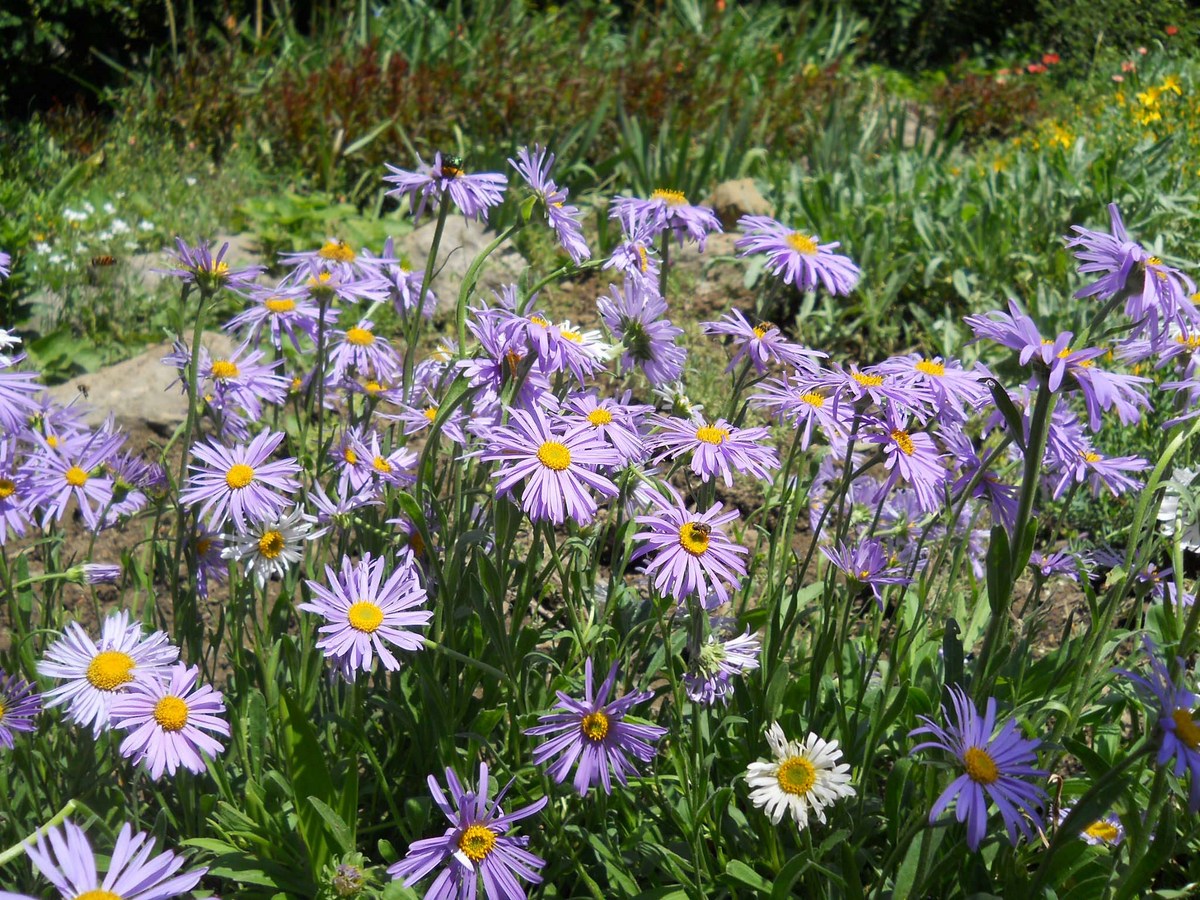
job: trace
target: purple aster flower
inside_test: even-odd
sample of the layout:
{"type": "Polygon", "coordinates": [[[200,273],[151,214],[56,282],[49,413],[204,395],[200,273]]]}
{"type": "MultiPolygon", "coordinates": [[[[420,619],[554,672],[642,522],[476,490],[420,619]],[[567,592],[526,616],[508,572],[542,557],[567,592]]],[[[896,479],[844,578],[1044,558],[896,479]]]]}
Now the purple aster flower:
{"type": "Polygon", "coordinates": [[[831,252],[840,246],[840,242],[820,244],[816,235],[790,229],[773,219],[765,216],[745,215],[740,218],[737,225],[746,235],[735,242],[735,247],[741,250],[740,256],[762,253],[767,254],[766,269],[771,273],[782,276],[784,284],[795,284],[798,290],[813,290],[821,283],[833,295],[846,295],[855,288],[861,274],[859,268],[847,257],[831,252]]]}
{"type": "Polygon", "coordinates": [[[19,455],[18,446],[14,438],[0,439],[0,546],[4,546],[10,532],[19,537],[24,535],[30,520],[27,507],[30,500],[28,476],[25,471],[25,460],[19,455]]]}
{"type": "Polygon", "coordinates": [[[412,629],[425,627],[433,614],[430,610],[413,610],[426,601],[426,592],[420,585],[410,555],[384,579],[385,559],[366,553],[356,565],[348,556],[343,557],[340,577],[329,565],[324,568],[329,588],[316,581],[305,581],[315,598],[313,602],[303,603],[297,608],[322,616],[327,622],[318,629],[321,636],[316,645],[336,664],[346,681],[352,682],[359,671],[370,674],[377,654],[388,672],[400,669],[400,663],[389,649],[389,645],[412,653],[424,647],[422,636],[412,629]]]}
{"type": "MultiPolygon", "coordinates": [[[[1079,836],[1086,844],[1094,846],[1118,846],[1125,839],[1125,829],[1119,817],[1113,813],[1108,813],[1079,832],[1079,836]]],[[[1058,812],[1056,824],[1062,826],[1075,807],[1070,805],[1061,808],[1058,812]]]]}
{"type": "Polygon", "coordinates": [[[1028,566],[1044,579],[1056,576],[1063,576],[1079,582],[1080,561],[1077,555],[1066,551],[1062,551],[1046,554],[1035,550],[1030,555],[1028,566]]]}
{"type": "Polygon", "coordinates": [[[539,313],[522,317],[502,309],[489,311],[512,341],[526,344],[536,351],[539,369],[546,375],[565,370],[571,372],[580,384],[584,384],[598,372],[604,369],[604,359],[607,349],[600,339],[599,331],[582,332],[573,328],[568,321],[556,326],[539,313]]]}
{"type": "Polygon", "coordinates": [[[325,270],[312,275],[307,268],[302,267],[293,270],[284,282],[284,286],[293,283],[304,288],[312,300],[326,306],[326,323],[329,323],[328,304],[334,297],[350,304],[363,302],[384,303],[388,301],[391,291],[389,282],[380,274],[342,276],[341,272],[325,270]]]}
{"type": "Polygon", "coordinates": [[[988,371],[978,364],[974,370],[965,370],[957,360],[939,357],[930,358],[915,353],[907,356],[891,357],[875,368],[881,374],[913,383],[931,394],[933,406],[940,421],[960,423],[966,420],[968,410],[977,410],[990,402],[990,394],[982,379],[989,376],[988,371]]]}
{"type": "Polygon", "coordinates": [[[199,525],[189,544],[189,548],[194,560],[197,593],[204,600],[209,596],[209,582],[223,583],[227,580],[228,572],[227,564],[222,556],[224,545],[223,540],[219,534],[199,525]]]}
{"type": "Polygon", "coordinates": [[[924,716],[917,717],[924,724],[908,735],[929,734],[935,739],[914,746],[911,753],[937,748],[955,756],[963,771],[938,798],[930,812],[931,824],[954,802],[957,820],[967,824],[967,845],[973,851],[977,850],[986,832],[987,804],[989,797],[999,810],[1013,845],[1018,842],[1018,829],[1029,840],[1034,836],[1025,815],[1041,830],[1043,826],[1037,809],[1048,799],[1043,788],[1024,779],[1044,777],[1050,773],[1030,766],[1036,762],[1036,749],[1042,741],[1022,738],[1015,720],[1009,719],[995,735],[996,703],[994,698],[988,698],[984,717],[980,717],[977,707],[964,690],[956,686],[948,686],[953,710],[942,707],[943,717],[950,721],[945,728],[924,716]]]}
{"type": "Polygon", "coordinates": [[[652,699],[653,691],[631,693],[610,702],[608,698],[614,686],[619,666],[614,662],[598,692],[593,691],[593,664],[590,656],[585,663],[585,695],[583,701],[576,701],[562,691],[557,692],[559,710],[539,717],[541,724],[525,731],[528,736],[554,736],[533,751],[534,765],[541,765],[557,757],[546,772],[559,783],[563,783],[572,767],[578,763],[573,783],[580,795],[585,795],[597,782],[610,794],[613,774],[621,785],[627,785],[626,774],[637,774],[629,756],[648,763],[656,754],[655,744],[668,730],[657,726],[636,724],[625,721],[625,715],[632,706],[652,699]]]}
{"type": "Polygon", "coordinates": [[[418,457],[416,453],[403,446],[396,447],[389,453],[384,453],[381,446],[382,435],[375,429],[371,429],[352,445],[358,466],[379,482],[396,486],[414,483],[418,457]]]}
{"type": "Polygon", "coordinates": [[[423,297],[423,302],[417,302],[424,280],[425,270],[413,270],[403,262],[396,258],[394,237],[388,236],[383,247],[383,259],[377,261],[383,277],[388,283],[393,307],[403,320],[410,312],[419,310],[420,314],[427,319],[431,319],[437,309],[438,299],[432,290],[427,289],[423,297]]]}
{"type": "Polygon", "coordinates": [[[240,292],[249,292],[254,286],[255,279],[265,272],[265,267],[259,265],[233,269],[223,260],[230,246],[228,242],[223,243],[214,258],[209,242],[204,241],[194,247],[190,246],[180,237],[176,237],[176,250],[171,256],[176,268],[163,270],[163,274],[174,276],[185,282],[197,285],[202,291],[213,292],[222,287],[227,287],[240,292]]]}
{"type": "Polygon", "coordinates": [[[944,489],[949,473],[933,439],[925,432],[910,432],[907,426],[889,405],[884,419],[871,421],[861,437],[864,441],[882,445],[885,456],[885,466],[890,474],[877,495],[880,499],[902,479],[915,493],[922,511],[932,513],[940,510],[944,497],[944,489]]]}
{"type": "Polygon", "coordinates": [[[7,279],[11,273],[11,255],[6,252],[0,251],[0,278],[7,279]]]}
{"type": "MultiPolygon", "coordinates": [[[[1186,686],[1182,675],[1177,679],[1172,678],[1166,664],[1159,658],[1157,650],[1149,638],[1145,638],[1143,646],[1151,667],[1149,677],[1143,677],[1122,669],[1114,671],[1128,677],[1143,695],[1157,702],[1158,727],[1161,732],[1161,742],[1156,761],[1158,766],[1168,766],[1175,778],[1182,778],[1185,772],[1190,772],[1189,810],[1193,815],[1200,810],[1200,715],[1196,712],[1200,697],[1186,686]]],[[[1181,674],[1187,671],[1182,658],[1177,660],[1181,674]]]]}
{"type": "Polygon", "coordinates": [[[456,366],[462,370],[472,386],[481,387],[485,396],[476,396],[475,405],[477,410],[490,399],[500,398],[509,382],[521,376],[516,393],[511,402],[517,406],[529,408],[536,404],[540,397],[550,389],[550,382],[533,359],[526,361],[529,352],[523,340],[516,337],[491,316],[485,316],[468,322],[468,327],[481,344],[482,355],[457,361],[456,366]]]}
{"type": "Polygon", "coordinates": [[[904,568],[893,564],[893,557],[885,549],[881,541],[869,537],[851,547],[839,542],[835,550],[822,545],[819,550],[850,580],[868,586],[882,609],[881,585],[908,585],[912,580],[904,576],[904,568]]]}
{"type": "Polygon", "coordinates": [[[245,529],[249,520],[259,521],[279,515],[291,504],[277,492],[289,494],[299,489],[301,484],[293,477],[299,473],[299,466],[293,457],[268,463],[269,458],[287,436],[280,432],[263,432],[247,446],[228,448],[214,442],[194,446],[192,452],[204,465],[191,464],[192,474],[180,496],[180,501],[189,507],[200,503],[199,518],[206,518],[212,530],[220,530],[231,516],[239,528],[245,529]]]}
{"type": "Polygon", "coordinates": [[[620,456],[622,464],[643,460],[648,452],[643,440],[640,424],[646,415],[654,410],[650,405],[630,403],[631,391],[627,390],[618,398],[601,398],[594,392],[574,395],[566,400],[566,408],[581,418],[577,420],[572,415],[567,418],[583,427],[591,429],[615,449],[620,456]]]}
{"type": "Polygon", "coordinates": [[[98,430],[86,435],[74,436],[59,442],[56,449],[44,438],[37,436],[42,451],[31,462],[32,466],[30,490],[44,510],[43,525],[62,520],[71,500],[75,499],[88,529],[97,530],[103,526],[101,515],[113,498],[113,478],[102,475],[108,463],[124,442],[124,435],[113,431],[111,419],[98,430]]]}
{"type": "Polygon", "coordinates": [[[706,706],[713,706],[717,701],[726,705],[733,691],[732,679],[737,675],[759,668],[760,641],[747,630],[739,635],[720,636],[714,632],[710,633],[694,659],[692,669],[685,675],[684,682],[688,697],[695,703],[706,706]]]}
{"type": "Polygon", "coordinates": [[[329,237],[318,250],[279,254],[279,261],[282,265],[295,269],[303,269],[312,277],[328,271],[342,281],[367,278],[379,278],[382,264],[397,262],[386,251],[383,259],[364,254],[359,255],[347,241],[329,237]]]}
{"type": "Polygon", "coordinates": [[[42,701],[33,684],[16,675],[10,675],[0,669],[0,745],[12,750],[14,746],[13,732],[31,732],[35,730],[34,719],[41,710],[42,701]]]}
{"type": "MultiPolygon", "coordinates": [[[[13,434],[23,429],[27,420],[39,408],[35,396],[43,391],[43,385],[38,383],[39,373],[30,371],[15,372],[10,366],[0,366],[0,428],[4,433],[13,434]]],[[[23,355],[11,359],[12,366],[18,363],[25,357],[23,355]]]]}
{"type": "Polygon", "coordinates": [[[577,207],[567,204],[568,190],[560,187],[548,176],[555,160],[554,154],[534,144],[532,155],[526,147],[519,148],[516,161],[510,158],[508,162],[513,166],[542,202],[549,222],[556,232],[560,244],[576,265],[591,257],[591,252],[584,238],[581,221],[582,213],[577,207]]]}
{"type": "Polygon", "coordinates": [[[403,368],[401,359],[388,341],[372,332],[373,324],[369,319],[364,319],[345,331],[335,331],[329,357],[329,382],[337,384],[348,372],[375,377],[383,381],[389,381],[398,378],[403,368]]]}
{"type": "Polygon", "coordinates": [[[623,273],[627,282],[632,282],[638,288],[657,295],[661,265],[653,243],[657,233],[650,217],[644,213],[638,214],[632,209],[620,218],[624,239],[617,245],[604,265],[604,269],[615,268],[623,273]]]}
{"type": "Polygon", "coordinates": [[[831,441],[842,441],[851,431],[853,411],[847,405],[839,404],[832,399],[827,389],[817,384],[809,377],[800,374],[787,380],[767,379],[749,399],[751,405],[764,410],[774,417],[790,422],[795,429],[802,429],[800,449],[807,450],[811,442],[815,427],[831,441]]]}
{"type": "Polygon", "coordinates": [[[109,860],[105,877],[101,880],[98,873],[97,860],[84,831],[67,819],[60,828],[52,826],[38,833],[36,843],[25,843],[25,850],[35,869],[61,893],[62,897],[77,900],[109,900],[113,898],[132,900],[171,900],[182,896],[197,886],[208,868],[201,868],[178,874],[186,859],[169,851],[153,856],[155,839],[146,833],[133,834],[133,825],[127,823],[122,826],[109,860]]]}
{"type": "MultiPolygon", "coordinates": [[[[319,306],[310,299],[308,290],[301,286],[282,285],[272,289],[256,287],[249,292],[250,306],[227,322],[223,328],[231,332],[244,329],[244,339],[248,343],[257,345],[264,331],[268,331],[272,345],[278,350],[282,350],[285,335],[296,350],[302,352],[301,337],[306,337],[315,345],[317,341],[320,322],[319,306]]],[[[336,323],[340,310],[329,306],[325,314],[326,327],[336,323]]]]}
{"type": "Polygon", "coordinates": [[[653,462],[677,458],[688,452],[692,455],[690,468],[706,483],[719,473],[727,487],[733,485],[732,469],[768,482],[780,464],[777,452],[768,442],[771,436],[765,427],[736,428],[723,419],[711,421],[703,417],[695,417],[690,421],[657,414],[652,419],[659,430],[648,438],[648,447],[659,451],[653,462]]]}
{"type": "Polygon", "coordinates": [[[872,404],[919,416],[923,422],[935,409],[932,390],[926,385],[912,379],[885,373],[877,366],[861,369],[853,363],[847,368],[835,362],[813,379],[812,383],[821,390],[830,393],[839,406],[847,399],[861,411],[872,404]]]}
{"type": "Polygon", "coordinates": [[[442,154],[439,150],[435,155],[432,166],[427,165],[418,157],[418,172],[411,172],[389,165],[385,167],[393,174],[384,176],[384,181],[396,185],[387,195],[409,198],[411,211],[415,220],[421,217],[427,205],[436,208],[443,202],[446,194],[465,217],[486,221],[488,208],[501,204],[507,181],[504,175],[492,173],[466,174],[460,158],[442,154]]]}
{"type": "Polygon", "coordinates": [[[636,517],[636,522],[647,529],[633,535],[633,541],[641,543],[632,555],[633,560],[653,554],[646,566],[647,576],[653,578],[655,588],[661,595],[673,598],[682,606],[689,595],[697,594],[702,607],[711,608],[730,601],[729,587],[737,589],[746,573],[744,557],[749,551],[745,547],[731,543],[721,527],[739,518],[736,508],[723,513],[723,506],[719,501],[703,513],[689,511],[678,494],[673,491],[673,502],[658,496],[655,508],[650,514],[636,517]]]}
{"type": "Polygon", "coordinates": [[[500,805],[512,782],[489,803],[489,770],[481,761],[477,791],[469,791],[462,785],[452,769],[446,768],[446,779],[450,794],[449,801],[434,776],[427,778],[431,795],[451,825],[442,836],[414,841],[404,859],[388,867],[388,874],[410,887],[440,867],[444,867],[424,895],[439,900],[474,900],[481,881],[486,900],[524,900],[526,893],[520,881],[538,885],[542,880],[538,870],[545,866],[545,860],[527,851],[529,838],[507,834],[513,823],[536,814],[549,802],[546,797],[506,815],[500,805]]]}
{"type": "Polygon", "coordinates": [[[524,482],[520,505],[533,522],[547,520],[559,525],[568,516],[580,524],[588,524],[594,517],[599,507],[588,488],[606,497],[616,496],[620,491],[611,480],[595,471],[596,466],[611,467],[621,465],[621,457],[596,433],[579,429],[564,434],[555,429],[540,409],[534,407],[529,410],[512,409],[509,424],[489,430],[487,447],[481,454],[481,459],[503,463],[492,476],[497,479],[496,497],[509,496],[518,484],[524,482]]]}
{"type": "MultiPolygon", "coordinates": [[[[261,363],[265,354],[259,350],[250,350],[247,343],[236,346],[227,357],[214,358],[206,347],[200,346],[197,366],[199,378],[198,393],[218,417],[240,407],[252,421],[260,421],[264,413],[264,403],[278,407],[285,402],[290,388],[290,379],[276,372],[284,361],[278,360],[268,365],[261,363]]],[[[173,352],[162,361],[179,369],[181,385],[186,393],[192,354],[187,346],[177,341],[173,346],[173,352]]]]}
{"type": "Polygon", "coordinates": [[[683,192],[669,189],[656,189],[647,200],[629,197],[615,197],[611,204],[610,217],[625,221],[643,217],[648,223],[651,234],[655,236],[666,230],[670,230],[681,247],[686,237],[697,244],[702,252],[709,233],[722,231],[721,224],[711,208],[691,205],[683,192]]]}
{"type": "Polygon", "coordinates": [[[732,371],[742,359],[750,360],[759,374],[765,373],[772,362],[781,362],[805,373],[815,374],[817,367],[813,359],[825,358],[827,354],[802,347],[787,340],[780,329],[771,322],[763,322],[753,327],[739,310],[735,309],[722,315],[720,321],[701,323],[705,334],[723,334],[732,336],[736,352],[725,371],[732,371]]]}
{"type": "Polygon", "coordinates": [[[60,638],[47,648],[44,659],[36,667],[40,675],[67,681],[44,695],[47,709],[69,702],[68,719],[82,726],[92,725],[95,737],[109,726],[111,707],[117,696],[135,681],[167,678],[167,670],[178,658],[179,650],[170,644],[166,633],[156,632],[144,639],[141,624],[137,622],[130,624],[128,611],[112,612],[104,622],[100,642],[95,644],[77,622],[69,623],[60,638]]]}
{"type": "Polygon", "coordinates": [[[116,583],[119,579],[122,571],[120,565],[110,564],[85,563],[72,570],[69,575],[79,583],[91,585],[116,583]]]}
{"type": "Polygon", "coordinates": [[[199,667],[178,663],[169,670],[169,680],[151,680],[135,683],[114,702],[111,713],[113,727],[130,731],[119,747],[123,758],[134,758],[135,764],[145,762],[152,778],[157,780],[166,772],[172,776],[181,767],[198,774],[206,770],[205,758],[213,759],[223,752],[223,746],[211,734],[229,737],[230,730],[225,718],[225,707],[221,693],[206,685],[196,687],[200,672],[199,667]]]}
{"type": "Polygon", "coordinates": [[[1059,474],[1053,488],[1052,496],[1057,499],[1063,495],[1072,483],[1088,482],[1095,496],[1099,496],[1103,489],[1108,489],[1115,497],[1127,491],[1137,490],[1143,483],[1129,474],[1151,468],[1151,463],[1136,456],[1106,457],[1096,452],[1084,443],[1073,455],[1063,456],[1047,453],[1046,467],[1049,472],[1059,474]]]}
{"type": "Polygon", "coordinates": [[[1150,400],[1140,386],[1153,383],[1150,378],[1133,375],[1109,372],[1098,367],[1089,360],[1069,369],[1083,395],[1089,418],[1089,427],[1094,432],[1099,429],[1101,422],[1101,412],[1115,408],[1119,421],[1124,425],[1136,424],[1141,418],[1141,409],[1150,407],[1150,400]]]}
{"type": "Polygon", "coordinates": [[[1043,338],[1033,319],[1023,313],[1014,301],[1010,300],[1008,314],[994,310],[982,315],[964,316],[964,321],[974,332],[977,339],[987,338],[1018,352],[1018,360],[1021,365],[1039,361],[1050,370],[1049,386],[1052,391],[1058,390],[1069,368],[1076,367],[1107,353],[1103,348],[1071,349],[1072,332],[1062,332],[1053,340],[1043,338]]]}
{"type": "MultiPolygon", "coordinates": [[[[426,388],[422,388],[416,393],[421,402],[410,405],[406,403],[394,419],[403,423],[404,435],[409,436],[422,432],[431,427],[439,412],[440,404],[436,397],[426,388]]],[[[461,445],[466,443],[466,437],[463,428],[467,417],[461,407],[451,412],[450,416],[441,424],[441,432],[452,441],[461,445]]],[[[393,416],[383,416],[389,419],[393,416]]]]}
{"type": "Polygon", "coordinates": [[[610,287],[611,296],[599,298],[598,310],[611,334],[623,346],[622,367],[626,372],[636,366],[641,368],[653,385],[660,386],[679,379],[687,356],[686,349],[678,345],[677,339],[684,332],[664,318],[667,308],[666,302],[659,296],[627,279],[622,293],[614,285],[610,287]]]}

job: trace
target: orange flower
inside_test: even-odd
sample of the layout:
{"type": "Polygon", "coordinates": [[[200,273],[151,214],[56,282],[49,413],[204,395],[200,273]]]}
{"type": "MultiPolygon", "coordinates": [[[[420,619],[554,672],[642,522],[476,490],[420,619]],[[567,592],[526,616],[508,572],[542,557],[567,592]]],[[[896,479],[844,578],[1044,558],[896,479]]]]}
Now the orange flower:
{"type": "Polygon", "coordinates": [[[1042,59],[1042,63],[1048,66],[1060,63],[1061,59],[1058,53],[1051,52],[1043,55],[1042,59]]]}

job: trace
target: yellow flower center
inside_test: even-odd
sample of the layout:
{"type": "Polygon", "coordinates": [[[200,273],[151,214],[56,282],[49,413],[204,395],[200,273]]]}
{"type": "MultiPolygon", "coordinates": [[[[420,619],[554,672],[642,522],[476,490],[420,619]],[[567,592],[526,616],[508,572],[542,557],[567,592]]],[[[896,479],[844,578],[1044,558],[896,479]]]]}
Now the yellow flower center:
{"type": "Polygon", "coordinates": [[[639,244],[637,247],[640,263],[640,270],[642,274],[646,274],[649,266],[649,261],[647,252],[643,246],[639,244]]]}
{"type": "Polygon", "coordinates": [[[866,387],[876,387],[881,386],[884,382],[884,377],[880,375],[870,375],[857,372],[852,372],[851,377],[860,384],[866,387]]]}
{"type": "Polygon", "coordinates": [[[728,429],[716,427],[715,425],[705,425],[696,430],[696,437],[699,441],[716,446],[720,445],[731,435],[728,429]]]}
{"type": "Polygon", "coordinates": [[[825,402],[825,398],[822,394],[814,392],[802,394],[799,399],[803,402],[818,409],[823,408],[825,402]]]}
{"type": "Polygon", "coordinates": [[[1084,833],[1093,838],[1109,843],[1115,841],[1119,835],[1119,831],[1116,826],[1104,820],[1098,820],[1084,830],[1084,833]]]}
{"type": "Polygon", "coordinates": [[[595,427],[599,427],[610,424],[613,420],[611,412],[602,408],[597,408],[588,413],[587,418],[590,424],[595,427]]]}
{"type": "Polygon", "coordinates": [[[278,557],[283,551],[285,547],[285,539],[282,533],[276,530],[269,530],[262,535],[258,542],[258,548],[261,555],[266,558],[272,560],[278,557]]]}
{"type": "Polygon", "coordinates": [[[589,741],[598,742],[603,741],[609,730],[609,720],[607,715],[602,711],[597,710],[584,716],[581,721],[581,732],[589,741]]]}
{"type": "Polygon", "coordinates": [[[89,663],[85,676],[90,684],[97,689],[110,692],[114,691],[133,680],[132,672],[135,662],[132,657],[121,651],[110,650],[99,652],[89,663]]]}
{"type": "Polygon", "coordinates": [[[189,710],[186,702],[182,698],[171,696],[165,696],[156,703],[153,715],[155,720],[165,732],[179,732],[186,724],[188,720],[189,710]]]}
{"type": "Polygon", "coordinates": [[[349,328],[346,334],[346,341],[351,344],[357,346],[369,346],[375,341],[375,337],[371,331],[357,326],[349,328]]]}
{"type": "Polygon", "coordinates": [[[6,712],[6,708],[4,704],[0,702],[0,723],[2,723],[4,719],[6,712]]]}
{"type": "Polygon", "coordinates": [[[464,830],[459,840],[459,849],[474,863],[478,863],[485,859],[494,849],[496,842],[496,834],[486,826],[474,823],[464,830]]]}
{"type": "Polygon", "coordinates": [[[264,305],[267,310],[274,314],[279,314],[292,311],[296,308],[295,302],[292,298],[274,297],[270,297],[264,301],[264,305]]]}
{"type": "Polygon", "coordinates": [[[375,632],[383,622],[384,614],[381,608],[375,603],[365,600],[359,600],[351,605],[348,611],[348,623],[355,630],[368,634],[375,632]]]}
{"type": "Polygon", "coordinates": [[[1058,352],[1057,358],[1064,359],[1071,355],[1072,351],[1071,347],[1067,346],[1058,352]]]}
{"type": "Polygon", "coordinates": [[[793,232],[786,237],[787,243],[797,252],[803,255],[816,255],[818,252],[818,245],[812,237],[800,232],[793,232]]]}
{"type": "Polygon", "coordinates": [[[102,889],[93,889],[77,895],[75,900],[123,900],[118,894],[102,889]]]}
{"type": "Polygon", "coordinates": [[[550,323],[543,317],[539,315],[531,315],[529,321],[533,324],[543,327],[548,327],[550,323]]]}
{"type": "Polygon", "coordinates": [[[88,480],[89,476],[87,472],[78,466],[72,466],[66,472],[64,476],[66,483],[73,487],[82,487],[88,480]]]}
{"type": "Polygon", "coordinates": [[[1149,267],[1150,266],[1160,266],[1164,264],[1162,258],[1155,256],[1151,256],[1146,259],[1144,265],[1149,267]]]}
{"type": "Polygon", "coordinates": [[[816,779],[816,768],[810,760],[799,756],[792,756],[779,765],[776,776],[780,789],[786,793],[797,796],[803,796],[809,793],[815,785],[816,779]]]}
{"type": "Polygon", "coordinates": [[[426,407],[423,413],[424,417],[430,422],[434,421],[438,412],[438,406],[434,405],[426,407]]]}
{"type": "Polygon", "coordinates": [[[668,206],[686,205],[687,201],[684,193],[680,191],[659,188],[653,191],[650,198],[652,200],[664,200],[668,206]]]}
{"type": "Polygon", "coordinates": [[[394,468],[387,459],[381,456],[376,456],[372,463],[373,468],[382,474],[390,474],[394,468]]]}
{"type": "Polygon", "coordinates": [[[771,332],[777,330],[777,326],[769,322],[761,322],[753,328],[753,332],[756,338],[761,340],[764,337],[771,332]]]}
{"type": "Polygon", "coordinates": [[[573,343],[582,344],[583,340],[582,334],[576,331],[565,329],[560,330],[560,336],[564,339],[573,343]]]}
{"type": "Polygon", "coordinates": [[[0,477],[0,500],[6,499],[14,494],[16,490],[15,482],[11,479],[4,477],[0,477]]]}
{"type": "Polygon", "coordinates": [[[564,444],[554,441],[547,441],[542,443],[537,452],[537,458],[546,467],[555,471],[562,471],[568,468],[571,462],[571,455],[569,450],[564,444]]]}
{"type": "Polygon", "coordinates": [[[1188,748],[1194,750],[1200,748],[1200,726],[1196,723],[1192,713],[1185,709],[1180,708],[1175,710],[1172,716],[1175,726],[1175,731],[1178,738],[1183,741],[1188,748]]]}
{"type": "Polygon", "coordinates": [[[346,463],[353,466],[357,463],[358,459],[356,451],[351,447],[346,447],[343,451],[342,455],[346,463]]]}
{"type": "Polygon", "coordinates": [[[964,752],[963,761],[967,775],[974,781],[980,784],[989,785],[999,780],[1000,774],[995,762],[991,756],[984,748],[970,747],[964,752]]]}
{"type": "Polygon", "coordinates": [[[384,390],[384,386],[379,381],[371,380],[366,382],[363,386],[368,393],[373,395],[379,393],[384,390]]]}
{"type": "Polygon", "coordinates": [[[236,490],[244,488],[252,482],[254,477],[254,469],[250,466],[243,463],[233,464],[227,472],[225,480],[229,488],[236,490]]]}
{"type": "Polygon", "coordinates": [[[1086,463],[1095,463],[1101,460],[1101,455],[1091,451],[1080,451],[1082,457],[1086,463]]]}
{"type": "Polygon", "coordinates": [[[356,254],[349,245],[342,241],[328,241],[318,252],[319,258],[335,261],[341,263],[349,263],[354,261],[356,254]]]}
{"type": "Polygon", "coordinates": [[[945,372],[945,368],[943,364],[932,360],[925,359],[917,363],[914,367],[916,370],[924,374],[936,377],[944,376],[945,372]]]}
{"type": "Polygon", "coordinates": [[[711,537],[711,526],[704,523],[694,522],[687,522],[679,527],[679,543],[683,550],[693,556],[698,557],[703,555],[708,550],[711,537]]]}
{"type": "Polygon", "coordinates": [[[210,373],[213,378],[218,380],[235,378],[239,376],[240,372],[236,364],[227,360],[217,360],[213,362],[210,373]]]}
{"type": "Polygon", "coordinates": [[[52,448],[57,448],[59,444],[59,438],[55,435],[47,435],[46,438],[47,444],[52,448]]]}
{"type": "Polygon", "coordinates": [[[1188,336],[1180,335],[1175,338],[1176,342],[1190,350],[1195,350],[1200,349],[1200,334],[1188,336]]]}
{"type": "Polygon", "coordinates": [[[914,443],[908,432],[898,429],[892,431],[890,435],[902,452],[909,456],[913,455],[915,451],[914,443]]]}

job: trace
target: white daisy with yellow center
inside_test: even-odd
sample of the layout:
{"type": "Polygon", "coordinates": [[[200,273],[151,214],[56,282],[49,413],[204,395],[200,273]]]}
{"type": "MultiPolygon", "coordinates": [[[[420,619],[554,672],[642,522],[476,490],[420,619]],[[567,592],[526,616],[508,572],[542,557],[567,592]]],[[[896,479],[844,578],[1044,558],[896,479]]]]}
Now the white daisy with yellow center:
{"type": "Polygon", "coordinates": [[[826,822],[825,809],[839,799],[854,796],[849,765],[839,764],[842,754],[837,741],[826,741],[814,734],[809,734],[804,741],[788,741],[777,721],[765,733],[774,758],[750,763],[746,778],[751,790],[750,798],[756,807],[763,808],[774,824],[779,824],[789,813],[801,831],[808,827],[810,812],[821,824],[826,822]]]}

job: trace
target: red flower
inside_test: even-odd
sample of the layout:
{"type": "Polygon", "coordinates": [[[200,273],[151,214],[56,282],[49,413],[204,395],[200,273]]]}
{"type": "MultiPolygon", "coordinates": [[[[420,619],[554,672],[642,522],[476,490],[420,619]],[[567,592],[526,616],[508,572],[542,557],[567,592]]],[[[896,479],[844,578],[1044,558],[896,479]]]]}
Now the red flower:
{"type": "Polygon", "coordinates": [[[1047,66],[1040,63],[1032,63],[1026,66],[1026,71],[1031,74],[1042,74],[1048,72],[1047,66]]]}
{"type": "Polygon", "coordinates": [[[1042,59],[1042,63],[1048,66],[1060,63],[1061,59],[1058,53],[1050,52],[1043,55],[1042,59]]]}
{"type": "Polygon", "coordinates": [[[1168,25],[1165,27],[1165,31],[1168,36],[1176,36],[1179,32],[1179,28],[1174,25],[1168,25]]]}

